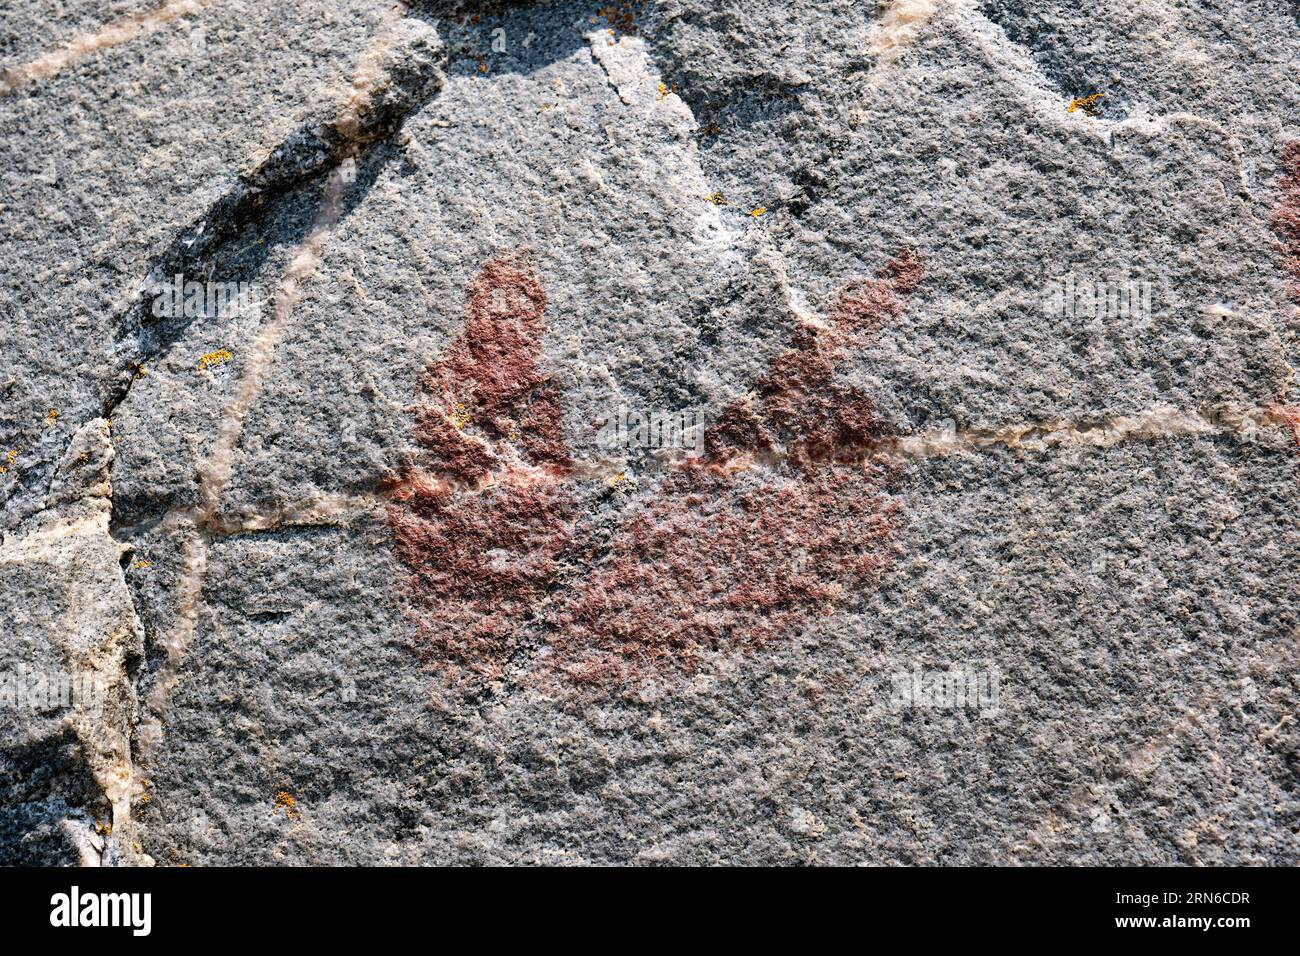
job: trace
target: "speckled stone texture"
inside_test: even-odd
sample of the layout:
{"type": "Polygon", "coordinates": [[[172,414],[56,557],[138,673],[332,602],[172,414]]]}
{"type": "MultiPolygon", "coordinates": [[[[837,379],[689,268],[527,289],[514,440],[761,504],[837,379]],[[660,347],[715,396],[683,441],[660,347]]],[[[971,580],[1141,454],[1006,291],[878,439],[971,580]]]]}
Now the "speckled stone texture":
{"type": "Polygon", "coordinates": [[[1300,23],[1294,2],[973,0],[410,3],[357,0],[135,0],[106,4],[21,2],[0,19],[0,864],[1299,864],[1300,406],[1293,381],[1300,325],[1300,23]],[[701,411],[708,427],[694,452],[607,441],[610,411],[701,411]],[[1133,310],[1051,296],[1069,288],[1142,288],[1133,310]]]}

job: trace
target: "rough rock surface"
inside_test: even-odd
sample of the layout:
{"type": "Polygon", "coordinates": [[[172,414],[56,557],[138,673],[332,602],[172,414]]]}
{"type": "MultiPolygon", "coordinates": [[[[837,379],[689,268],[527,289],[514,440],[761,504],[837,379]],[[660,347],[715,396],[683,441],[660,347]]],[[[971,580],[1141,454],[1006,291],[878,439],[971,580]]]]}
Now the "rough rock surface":
{"type": "Polygon", "coordinates": [[[1292,373],[1300,346],[1300,15],[1291,0],[1102,0],[1085,9],[1055,0],[659,0],[589,3],[206,0],[26,1],[0,11],[0,676],[0,863],[209,864],[469,863],[948,863],[1287,864],[1299,863],[1300,409],[1292,373]],[[698,456],[605,442],[609,409],[701,410],[708,425],[698,456]],[[1146,285],[1140,309],[1053,307],[1065,275],[1080,283],[1146,285]],[[233,284],[245,294],[188,308],[187,284],[233,284]]]}

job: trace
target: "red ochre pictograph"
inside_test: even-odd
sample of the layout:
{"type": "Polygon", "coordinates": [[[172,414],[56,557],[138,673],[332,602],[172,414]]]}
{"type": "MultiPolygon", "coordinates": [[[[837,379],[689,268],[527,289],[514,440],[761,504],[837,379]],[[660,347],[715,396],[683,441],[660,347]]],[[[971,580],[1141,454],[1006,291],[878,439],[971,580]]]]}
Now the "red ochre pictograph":
{"type": "Polygon", "coordinates": [[[1279,199],[1271,217],[1272,226],[1283,243],[1284,265],[1292,280],[1288,290],[1293,300],[1300,303],[1300,139],[1286,143],[1281,153],[1282,176],[1279,185],[1279,199]]]}
{"type": "MultiPolygon", "coordinates": [[[[1271,225],[1282,242],[1283,265],[1289,276],[1288,295],[1300,307],[1300,140],[1292,140],[1284,146],[1280,156],[1282,173],[1279,185],[1279,197],[1270,219],[1271,225]]],[[[1280,403],[1271,410],[1289,424],[1296,443],[1300,447],[1300,407],[1280,403]]]]}
{"type": "Polygon", "coordinates": [[[562,395],[539,367],[547,295],[524,254],[499,255],[485,265],[470,285],[465,331],[425,373],[414,435],[424,451],[392,480],[389,521],[399,558],[411,571],[408,594],[417,625],[416,650],[433,669],[494,679],[516,664],[543,682],[558,677],[575,684],[611,688],[691,671],[711,652],[754,649],[796,634],[811,615],[832,613],[877,581],[891,560],[896,509],[885,490],[893,474],[869,454],[890,436],[866,393],[837,381],[836,366],[901,312],[924,273],[919,257],[904,251],[870,279],[855,280],[842,288],[821,323],[802,325],[748,396],[725,409],[706,433],[704,456],[685,459],[627,500],[612,529],[588,513],[577,476],[560,428],[562,395]]]}

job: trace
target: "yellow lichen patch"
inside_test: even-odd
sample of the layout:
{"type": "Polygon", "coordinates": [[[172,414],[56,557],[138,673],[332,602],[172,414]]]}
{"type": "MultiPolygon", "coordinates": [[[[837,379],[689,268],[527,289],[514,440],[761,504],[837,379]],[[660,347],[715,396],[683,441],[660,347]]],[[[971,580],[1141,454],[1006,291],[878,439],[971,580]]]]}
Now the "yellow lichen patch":
{"type": "Polygon", "coordinates": [[[287,819],[296,819],[298,815],[297,804],[296,800],[287,790],[281,790],[274,795],[274,806],[277,811],[283,811],[287,819]]]}
{"type": "Polygon", "coordinates": [[[1085,97],[1073,99],[1067,108],[1067,112],[1072,113],[1080,109],[1090,116],[1094,116],[1098,114],[1099,108],[1096,104],[1098,99],[1104,98],[1105,94],[1099,93],[1095,93],[1085,97]]]}
{"type": "Polygon", "coordinates": [[[728,205],[728,202],[720,191],[716,191],[705,197],[706,201],[718,206],[724,206],[728,205]]]}
{"type": "Polygon", "coordinates": [[[132,570],[141,570],[151,568],[151,563],[146,559],[139,559],[132,566],[132,570]]]}
{"type": "Polygon", "coordinates": [[[755,219],[765,214],[767,208],[761,206],[751,210],[748,214],[749,216],[755,219]]]}
{"type": "Polygon", "coordinates": [[[611,487],[617,488],[628,480],[625,472],[622,472],[609,478],[608,482],[611,487]]]}
{"type": "Polygon", "coordinates": [[[459,431],[464,429],[472,420],[463,403],[455,403],[451,412],[449,413],[448,418],[455,428],[459,431]]]}
{"type": "Polygon", "coordinates": [[[9,450],[5,459],[5,464],[0,465],[0,474],[5,474],[16,462],[19,452],[16,450],[9,450]]]}
{"type": "Polygon", "coordinates": [[[146,368],[143,364],[137,365],[133,376],[133,380],[140,380],[148,375],[146,368]]]}
{"type": "Polygon", "coordinates": [[[112,825],[111,821],[100,822],[96,817],[95,824],[95,832],[102,836],[111,836],[112,832],[112,825]]]}
{"type": "Polygon", "coordinates": [[[661,101],[669,95],[679,92],[679,88],[677,84],[672,84],[671,86],[661,81],[658,85],[657,99],[661,101]]]}
{"type": "Polygon", "coordinates": [[[204,370],[213,366],[219,365],[232,360],[234,355],[228,350],[223,348],[203,355],[200,359],[198,370],[204,370]]]}

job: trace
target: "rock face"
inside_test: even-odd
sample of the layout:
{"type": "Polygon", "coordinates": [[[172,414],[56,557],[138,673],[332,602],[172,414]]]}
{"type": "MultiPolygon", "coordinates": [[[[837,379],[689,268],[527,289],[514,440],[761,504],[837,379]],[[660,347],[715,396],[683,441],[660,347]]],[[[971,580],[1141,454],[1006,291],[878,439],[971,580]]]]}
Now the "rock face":
{"type": "Polygon", "coordinates": [[[1293,379],[1300,327],[1300,25],[1294,3],[1104,1],[1085,10],[1053,0],[525,3],[214,0],[74,2],[55,21],[33,4],[0,13],[0,238],[0,863],[175,864],[527,863],[1298,864],[1300,601],[1300,408],[1293,379]]]}

